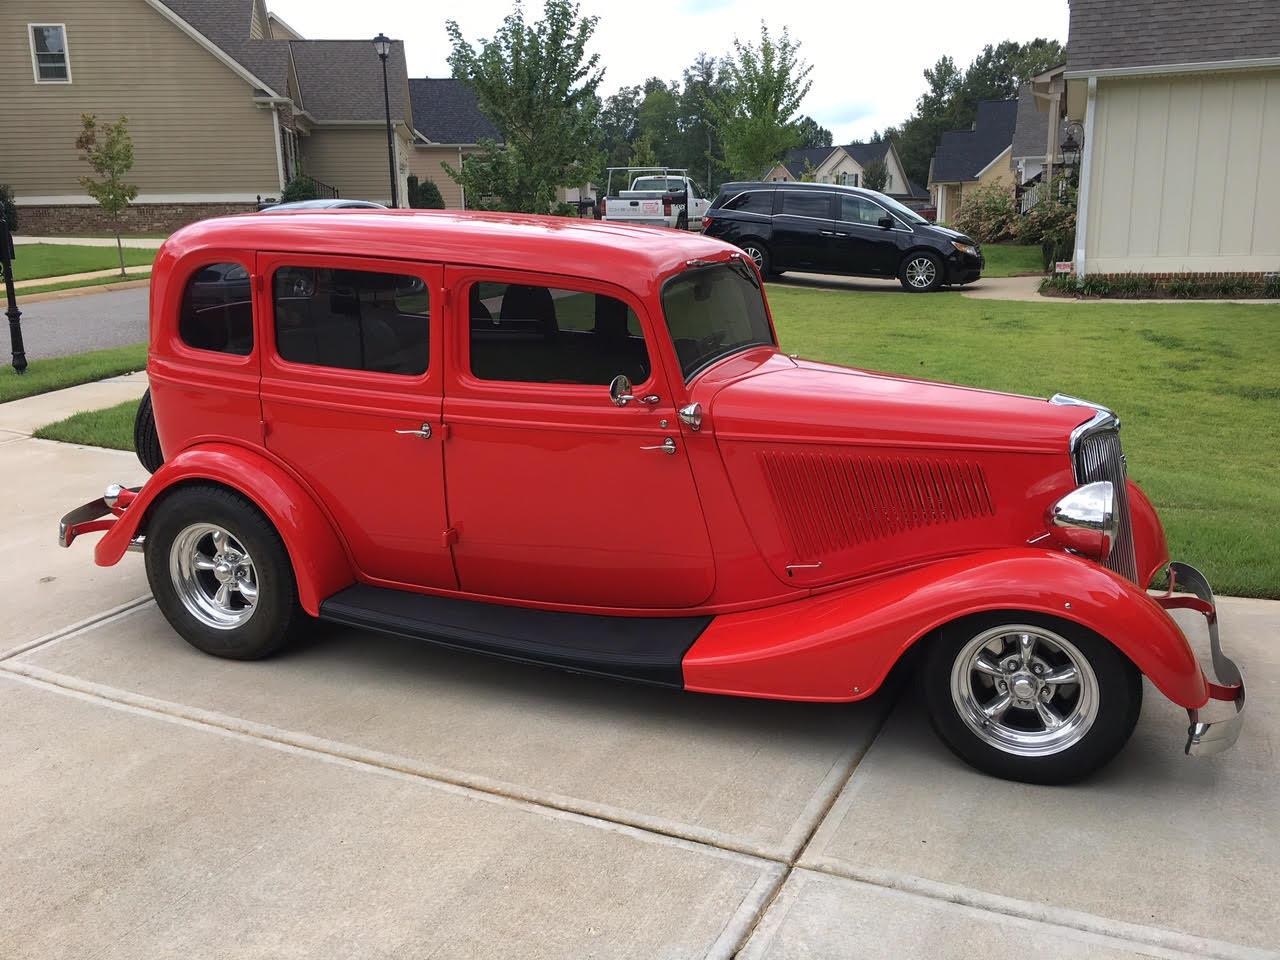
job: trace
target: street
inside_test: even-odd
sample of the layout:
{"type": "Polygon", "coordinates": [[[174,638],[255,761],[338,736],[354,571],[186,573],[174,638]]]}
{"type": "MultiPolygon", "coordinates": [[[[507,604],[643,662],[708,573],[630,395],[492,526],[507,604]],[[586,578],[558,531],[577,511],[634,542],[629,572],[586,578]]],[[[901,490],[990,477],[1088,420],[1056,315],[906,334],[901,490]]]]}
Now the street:
{"type": "Polygon", "coordinates": [[[31,302],[19,297],[26,352],[30,360],[64,356],[87,351],[146,342],[148,338],[148,307],[149,287],[138,288],[31,302]]]}

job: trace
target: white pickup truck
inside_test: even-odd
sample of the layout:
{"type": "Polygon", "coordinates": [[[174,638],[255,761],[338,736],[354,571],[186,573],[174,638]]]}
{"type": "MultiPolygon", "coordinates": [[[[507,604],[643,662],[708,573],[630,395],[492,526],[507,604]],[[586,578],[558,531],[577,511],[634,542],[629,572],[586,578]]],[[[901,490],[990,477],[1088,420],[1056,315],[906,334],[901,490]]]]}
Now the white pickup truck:
{"type": "Polygon", "coordinates": [[[609,180],[606,197],[602,200],[600,213],[603,220],[630,224],[700,230],[711,200],[705,197],[702,189],[687,175],[687,171],[668,168],[609,168],[609,180]],[[623,184],[630,183],[629,189],[613,190],[615,178],[623,184]]]}

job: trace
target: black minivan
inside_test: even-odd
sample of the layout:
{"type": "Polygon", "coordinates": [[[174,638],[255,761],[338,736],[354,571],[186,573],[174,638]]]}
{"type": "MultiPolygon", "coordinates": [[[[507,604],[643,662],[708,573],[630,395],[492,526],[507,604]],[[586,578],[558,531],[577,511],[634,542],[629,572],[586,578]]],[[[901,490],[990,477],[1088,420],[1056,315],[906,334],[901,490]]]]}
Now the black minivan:
{"type": "Polygon", "coordinates": [[[704,220],[703,233],[737,245],[752,257],[763,274],[770,277],[788,270],[873,277],[897,277],[906,291],[930,292],[946,284],[964,284],[979,278],[985,262],[978,245],[962,233],[932,224],[907,207],[876,191],[847,186],[801,182],[733,182],[724,184],[704,220]]]}

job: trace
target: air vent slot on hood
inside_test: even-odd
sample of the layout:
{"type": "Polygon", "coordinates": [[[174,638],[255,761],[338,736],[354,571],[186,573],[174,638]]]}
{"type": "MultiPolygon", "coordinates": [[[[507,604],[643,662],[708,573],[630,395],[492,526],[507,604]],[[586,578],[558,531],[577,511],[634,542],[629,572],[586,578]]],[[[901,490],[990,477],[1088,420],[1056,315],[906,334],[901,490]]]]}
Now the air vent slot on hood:
{"type": "Polygon", "coordinates": [[[816,558],[921,528],[989,516],[995,512],[980,464],[959,458],[837,454],[813,452],[761,451],[758,456],[777,512],[791,539],[796,557],[816,558]]]}

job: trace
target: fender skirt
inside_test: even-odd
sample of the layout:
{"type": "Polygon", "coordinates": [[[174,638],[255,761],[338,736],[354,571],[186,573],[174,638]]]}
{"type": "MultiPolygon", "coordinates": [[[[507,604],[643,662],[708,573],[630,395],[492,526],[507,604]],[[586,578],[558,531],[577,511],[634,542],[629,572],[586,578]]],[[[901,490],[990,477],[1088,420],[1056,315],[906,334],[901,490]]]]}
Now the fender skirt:
{"type": "Polygon", "coordinates": [[[100,566],[111,566],[118,562],[142,528],[147,513],[158,496],[174,486],[195,481],[210,481],[231,489],[248,498],[265,514],[282,538],[294,570],[300,603],[309,615],[318,616],[320,601],[355,582],[353,570],[346,552],[333,527],[310,493],[280,466],[253,451],[230,444],[209,444],[184,451],[165,463],[152,476],[95,546],[95,563],[100,566]]]}
{"type": "Polygon", "coordinates": [[[853,701],[874,693],[903,653],[928,632],[966,615],[1001,610],[1034,612],[1068,620],[1092,630],[1115,644],[1168,699],[1187,709],[1203,707],[1209,698],[1209,685],[1184,634],[1162,607],[1141,588],[1099,565],[1068,554],[1039,549],[1021,548],[991,551],[943,561],[835,591],[760,610],[718,616],[693,645],[682,661],[686,690],[767,698],[819,701],[853,701]]]}

